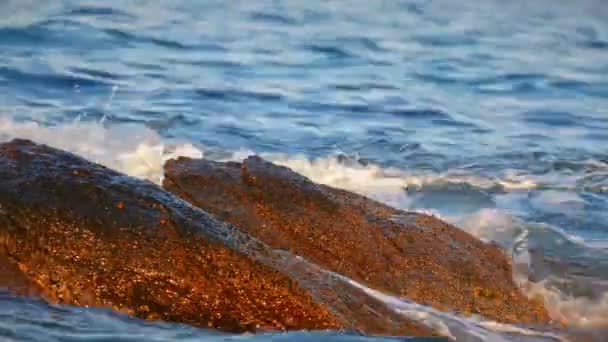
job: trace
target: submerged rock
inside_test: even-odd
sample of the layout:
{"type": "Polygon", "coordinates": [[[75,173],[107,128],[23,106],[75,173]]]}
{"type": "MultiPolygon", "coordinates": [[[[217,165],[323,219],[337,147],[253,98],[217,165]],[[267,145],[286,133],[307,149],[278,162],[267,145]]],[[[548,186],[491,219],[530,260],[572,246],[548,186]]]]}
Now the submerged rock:
{"type": "Polygon", "coordinates": [[[366,333],[432,335],[432,330],[391,313],[377,301],[303,262],[294,262],[295,256],[274,250],[229,224],[223,223],[149,182],[129,177],[66,152],[24,140],[15,140],[0,145],[0,271],[9,270],[13,276],[0,276],[0,286],[11,289],[36,288],[36,292],[49,301],[84,306],[104,306],[142,318],[177,322],[235,332],[280,329],[358,329],[366,333]]]}
{"type": "Polygon", "coordinates": [[[168,161],[165,165],[164,187],[218,218],[238,226],[269,245],[304,257],[316,264],[377,289],[401,296],[440,309],[480,315],[502,322],[540,324],[548,322],[549,318],[541,301],[527,298],[519,291],[512,279],[511,264],[498,246],[483,243],[461,230],[431,216],[400,211],[353,193],[317,184],[285,167],[275,165],[253,155],[241,163],[233,162],[221,163],[207,160],[183,158],[168,161]]]}

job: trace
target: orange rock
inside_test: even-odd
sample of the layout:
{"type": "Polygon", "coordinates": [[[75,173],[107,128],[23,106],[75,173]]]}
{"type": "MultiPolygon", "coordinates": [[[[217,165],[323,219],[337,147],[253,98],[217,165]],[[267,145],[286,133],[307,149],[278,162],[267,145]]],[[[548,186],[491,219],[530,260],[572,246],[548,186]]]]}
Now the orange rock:
{"type": "Polygon", "coordinates": [[[11,269],[8,277],[0,275],[0,287],[21,288],[35,284],[41,296],[51,302],[87,306],[103,306],[145,319],[170,321],[234,332],[276,330],[322,329],[359,330],[369,334],[433,336],[431,329],[406,319],[348,284],[307,268],[309,264],[283,265],[277,252],[231,225],[218,221],[203,211],[193,207],[150,182],[134,179],[66,152],[23,140],[0,144],[0,271],[11,269]],[[71,172],[75,168],[87,177],[77,177],[71,172]],[[120,209],[128,201],[130,210],[120,209]]]}
{"type": "Polygon", "coordinates": [[[317,184],[285,167],[280,167],[256,157],[249,157],[241,163],[232,162],[222,163],[180,157],[165,164],[164,187],[222,220],[228,221],[245,230],[274,248],[288,250],[326,268],[383,291],[404,296],[421,303],[427,303],[439,309],[478,313],[495,320],[511,323],[520,322],[547,323],[549,319],[541,301],[530,300],[520,293],[513,282],[509,260],[497,246],[485,244],[465,232],[434,217],[400,211],[354,193],[317,184]]]}
{"type": "Polygon", "coordinates": [[[0,287],[17,294],[29,296],[38,296],[42,292],[38,285],[31,280],[27,278],[19,268],[15,261],[13,260],[0,249],[0,287]]]}
{"type": "Polygon", "coordinates": [[[227,225],[215,221],[202,211],[177,205],[174,197],[153,184],[131,178],[68,153],[22,140],[0,144],[0,287],[8,287],[18,292],[33,288],[39,295],[52,302],[88,306],[105,306],[142,318],[177,322],[235,332],[274,329],[278,325],[285,329],[340,329],[345,325],[322,304],[316,302],[308,292],[297,285],[287,276],[222,244],[211,233],[230,229],[227,225]],[[150,208],[153,204],[165,206],[171,219],[162,224],[161,212],[150,208]],[[88,178],[74,177],[72,167],[87,171],[88,178]],[[130,203],[128,211],[122,210],[127,199],[130,203]]]}

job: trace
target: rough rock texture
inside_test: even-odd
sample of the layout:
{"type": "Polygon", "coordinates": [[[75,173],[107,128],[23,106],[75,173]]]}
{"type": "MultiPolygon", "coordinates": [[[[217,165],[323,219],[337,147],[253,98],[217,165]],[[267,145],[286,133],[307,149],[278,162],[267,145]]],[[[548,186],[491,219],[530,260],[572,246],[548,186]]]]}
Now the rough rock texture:
{"type": "Polygon", "coordinates": [[[41,291],[38,286],[24,275],[17,265],[4,254],[0,251],[0,289],[9,291],[15,294],[27,296],[35,296],[40,295],[41,291]]]}
{"type": "MultiPolygon", "coordinates": [[[[90,162],[72,154],[24,140],[0,144],[0,267],[19,275],[21,284],[35,284],[48,301],[86,306],[104,306],[146,319],[158,319],[235,332],[277,329],[359,329],[366,333],[432,335],[431,330],[399,317],[376,315],[384,309],[381,304],[339,282],[308,279],[296,268],[288,268],[288,261],[295,258],[289,254],[281,255],[231,225],[219,222],[203,211],[190,205],[149,182],[135,179],[90,162]]],[[[0,276],[0,287],[16,288],[10,280],[18,278],[0,276]]],[[[322,278],[321,273],[310,273],[322,278]]]]}
{"type": "Polygon", "coordinates": [[[240,163],[233,162],[223,163],[185,158],[168,161],[165,166],[164,187],[222,220],[227,221],[247,231],[269,245],[304,257],[321,266],[378,289],[402,296],[440,309],[479,314],[502,322],[539,324],[548,322],[549,318],[540,300],[529,300],[519,292],[512,280],[510,262],[497,246],[485,244],[466,233],[433,217],[396,210],[362,196],[314,183],[289,169],[272,164],[257,157],[250,157],[240,163]]]}

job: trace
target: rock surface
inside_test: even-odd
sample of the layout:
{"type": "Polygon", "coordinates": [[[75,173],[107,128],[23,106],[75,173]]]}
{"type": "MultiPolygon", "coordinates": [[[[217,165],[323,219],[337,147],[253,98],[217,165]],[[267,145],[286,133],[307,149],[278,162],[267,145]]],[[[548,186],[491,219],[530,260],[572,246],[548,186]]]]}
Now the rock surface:
{"type": "Polygon", "coordinates": [[[291,255],[275,251],[231,225],[217,221],[209,215],[151,183],[129,177],[66,152],[24,140],[14,140],[0,145],[0,270],[9,270],[15,277],[0,276],[0,287],[21,288],[35,286],[43,298],[52,302],[88,306],[104,306],[142,318],[177,322],[235,332],[280,329],[355,329],[372,334],[432,335],[432,330],[391,313],[378,302],[351,287],[315,270],[310,264],[299,262],[291,255]]]}
{"type": "Polygon", "coordinates": [[[180,157],[165,164],[164,187],[220,219],[238,226],[272,247],[300,255],[323,267],[377,289],[402,296],[439,309],[484,315],[499,322],[538,324],[547,323],[549,319],[541,301],[525,298],[513,282],[510,263],[498,246],[485,244],[459,229],[431,216],[402,212],[356,194],[317,184],[285,167],[277,166],[253,155],[241,163],[231,162],[224,163],[180,157]]]}
{"type": "Polygon", "coordinates": [[[0,287],[18,295],[29,296],[35,296],[40,295],[41,291],[36,284],[26,277],[16,264],[6,255],[0,249],[0,287]]]}

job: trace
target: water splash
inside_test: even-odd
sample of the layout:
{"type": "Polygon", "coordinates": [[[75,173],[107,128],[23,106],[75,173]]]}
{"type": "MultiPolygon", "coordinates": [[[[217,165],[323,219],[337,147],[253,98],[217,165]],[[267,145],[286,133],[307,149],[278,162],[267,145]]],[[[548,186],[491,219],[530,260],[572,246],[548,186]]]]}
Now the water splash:
{"type": "Polygon", "coordinates": [[[117,85],[112,86],[112,87],[110,95],[108,99],[104,105],[103,115],[100,121],[101,125],[102,124],[107,120],[112,118],[111,117],[108,113],[109,110],[113,100],[119,87],[118,85],[117,85]]]}
{"type": "Polygon", "coordinates": [[[55,126],[47,126],[34,122],[23,122],[15,121],[9,118],[0,118],[0,141],[6,141],[16,138],[30,139],[38,143],[42,143],[74,153],[95,162],[122,172],[132,176],[146,179],[158,184],[162,181],[164,162],[168,159],[183,156],[198,158],[203,157],[203,152],[190,143],[171,143],[163,141],[157,133],[144,127],[133,125],[113,125],[107,129],[102,123],[77,121],[55,126]]]}

